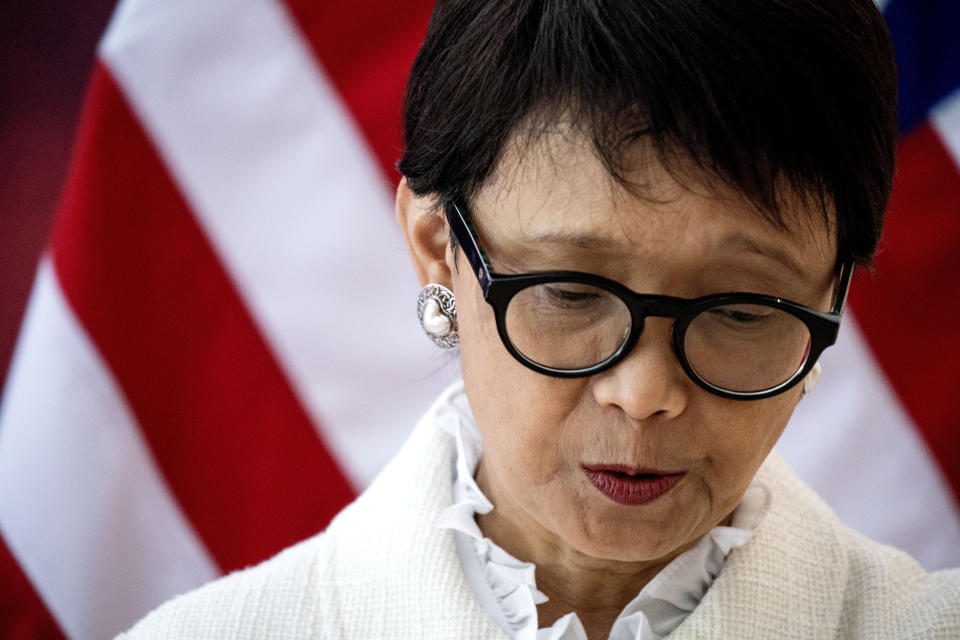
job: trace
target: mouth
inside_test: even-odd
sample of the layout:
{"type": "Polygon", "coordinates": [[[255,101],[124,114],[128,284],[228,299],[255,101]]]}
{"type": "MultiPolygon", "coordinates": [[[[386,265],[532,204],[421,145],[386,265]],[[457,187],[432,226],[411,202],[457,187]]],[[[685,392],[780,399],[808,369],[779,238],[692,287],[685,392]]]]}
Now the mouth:
{"type": "Polygon", "coordinates": [[[600,492],[613,501],[623,505],[634,506],[645,505],[653,502],[673,489],[687,472],[671,472],[620,465],[597,464],[599,465],[582,465],[585,474],[590,481],[600,492]]]}

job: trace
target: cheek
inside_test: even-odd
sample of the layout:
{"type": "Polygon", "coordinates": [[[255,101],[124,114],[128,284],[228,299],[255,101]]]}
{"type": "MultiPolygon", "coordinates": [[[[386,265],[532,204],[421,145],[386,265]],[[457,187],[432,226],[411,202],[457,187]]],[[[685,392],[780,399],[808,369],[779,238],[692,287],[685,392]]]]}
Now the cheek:
{"type": "Polygon", "coordinates": [[[527,407],[514,405],[510,401],[513,395],[510,391],[525,388],[524,367],[515,362],[503,345],[496,328],[495,317],[492,307],[483,300],[476,282],[468,282],[458,288],[457,295],[461,366],[467,393],[475,417],[479,425],[505,425],[509,421],[523,420],[527,407]]]}
{"type": "Polygon", "coordinates": [[[565,445],[564,438],[584,391],[584,381],[554,379],[532,371],[515,360],[505,348],[499,336],[492,307],[484,301],[475,280],[471,283],[464,276],[473,277],[470,273],[461,271],[454,279],[457,290],[457,298],[461,364],[467,396],[484,440],[484,456],[501,473],[523,478],[536,484],[544,484],[557,475],[563,465],[565,445]]]}
{"type": "Polygon", "coordinates": [[[711,420],[712,428],[703,430],[705,441],[700,444],[707,453],[708,466],[704,478],[718,510],[733,509],[782,433],[797,403],[798,395],[791,391],[770,399],[752,402],[724,401],[724,410],[718,409],[711,412],[719,419],[711,420]]]}
{"type": "MultiPolygon", "coordinates": [[[[476,282],[465,281],[462,273],[455,280],[455,285],[460,284],[455,290],[457,302],[458,325],[460,337],[460,353],[464,377],[468,380],[484,380],[484,384],[496,382],[504,373],[510,375],[505,358],[510,358],[500,340],[496,328],[495,317],[492,307],[484,301],[476,282]],[[489,375],[496,371],[500,375],[489,375]]],[[[465,275],[472,277],[469,273],[465,275]]]]}

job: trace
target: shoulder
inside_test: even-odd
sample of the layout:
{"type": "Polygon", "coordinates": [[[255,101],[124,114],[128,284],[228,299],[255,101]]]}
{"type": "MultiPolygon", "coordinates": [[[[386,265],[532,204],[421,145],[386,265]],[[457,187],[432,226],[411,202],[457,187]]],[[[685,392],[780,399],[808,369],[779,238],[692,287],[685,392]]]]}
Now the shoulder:
{"type": "MultiPolygon", "coordinates": [[[[829,507],[798,477],[781,457],[774,452],[760,470],[756,480],[768,487],[772,498],[769,509],[749,545],[732,553],[721,576],[729,594],[743,595],[744,590],[751,591],[755,619],[769,625],[771,634],[789,628],[792,632],[778,637],[897,638],[924,637],[960,637],[960,569],[929,574],[909,556],[898,549],[872,541],[844,525],[829,507]]],[[[734,611],[739,610],[745,620],[752,617],[742,604],[726,603],[734,611]]]]}
{"type": "Polygon", "coordinates": [[[858,637],[921,638],[960,638],[960,568],[928,573],[909,555],[893,547],[877,543],[846,527],[837,530],[838,545],[843,549],[846,563],[846,577],[843,594],[843,603],[839,627],[858,637]]]}
{"type": "MultiPolygon", "coordinates": [[[[287,637],[340,637],[344,626],[351,628],[353,617],[371,618],[378,616],[377,603],[383,602],[384,586],[404,579],[399,550],[415,537],[410,531],[424,516],[423,495],[416,495],[410,485],[417,484],[408,461],[411,456],[401,452],[367,490],[337,515],[324,532],[284,550],[270,559],[257,565],[225,576],[167,602],[152,612],[117,640],[161,640],[169,638],[259,638],[280,635],[287,637]]],[[[430,469],[430,443],[423,442],[423,435],[415,432],[404,448],[408,451],[413,444],[423,466],[430,469]]],[[[420,548],[407,545],[406,551],[419,552],[420,548]]],[[[430,537],[421,535],[420,544],[430,537]]]]}
{"type": "Polygon", "coordinates": [[[269,560],[249,569],[237,571],[186,594],[176,597],[152,612],[129,631],[117,638],[130,640],[180,638],[260,638],[274,635],[281,629],[292,637],[322,637],[315,607],[303,606],[320,595],[317,578],[327,542],[322,534],[289,548],[269,560]]]}
{"type": "Polygon", "coordinates": [[[124,638],[133,640],[177,638],[350,637],[405,638],[502,637],[477,604],[463,577],[450,532],[436,526],[440,514],[451,502],[456,443],[443,427],[446,421],[458,419],[454,412],[436,411],[446,397],[459,389],[455,385],[424,415],[400,451],[363,494],[337,515],[324,533],[288,549],[263,564],[227,576],[165,604],[137,624],[124,638]]]}
{"type": "Polygon", "coordinates": [[[397,547],[413,536],[408,529],[425,516],[423,495],[415,496],[416,473],[419,469],[437,467],[429,459],[436,442],[428,436],[438,430],[415,430],[402,450],[365,492],[338,514],[323,533],[286,549],[267,561],[250,568],[232,573],[167,602],[152,612],[119,639],[128,640],[157,640],[187,637],[206,638],[260,638],[283,633],[291,637],[326,637],[351,620],[341,620],[347,609],[370,615],[383,594],[376,593],[379,586],[404,578],[398,575],[397,547]]]}

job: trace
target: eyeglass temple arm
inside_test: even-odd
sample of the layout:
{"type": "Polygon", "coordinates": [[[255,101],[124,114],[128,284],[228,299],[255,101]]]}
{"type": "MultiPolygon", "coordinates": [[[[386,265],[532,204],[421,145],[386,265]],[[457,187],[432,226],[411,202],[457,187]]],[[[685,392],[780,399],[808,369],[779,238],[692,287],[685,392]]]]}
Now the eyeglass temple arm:
{"type": "Polygon", "coordinates": [[[491,273],[490,264],[485,252],[476,239],[476,233],[471,222],[467,216],[455,202],[451,202],[445,209],[448,223],[458,243],[466,256],[469,263],[480,284],[482,292],[486,297],[491,279],[491,273]]]}
{"type": "Polygon", "coordinates": [[[853,260],[848,260],[841,264],[841,269],[834,294],[834,302],[831,312],[838,315],[842,314],[845,307],[853,273],[855,268],[853,260]]]}

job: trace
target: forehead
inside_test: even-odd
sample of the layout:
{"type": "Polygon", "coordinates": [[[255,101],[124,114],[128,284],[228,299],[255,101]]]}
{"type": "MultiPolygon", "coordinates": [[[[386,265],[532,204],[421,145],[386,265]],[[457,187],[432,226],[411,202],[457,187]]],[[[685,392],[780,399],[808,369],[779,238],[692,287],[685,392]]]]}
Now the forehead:
{"type": "Polygon", "coordinates": [[[832,268],[836,254],[836,233],[820,208],[784,192],[782,203],[783,227],[774,223],[746,197],[727,186],[707,179],[693,171],[666,170],[649,143],[641,139],[627,152],[629,186],[616,182],[597,158],[588,139],[565,128],[536,137],[515,137],[507,147],[495,171],[478,193],[473,204],[478,229],[497,246],[521,248],[527,254],[598,254],[610,257],[621,255],[637,264],[648,261],[661,265],[683,262],[687,267],[712,267],[711,261],[738,261],[764,268],[819,282],[824,278],[824,268],[832,268]]]}

